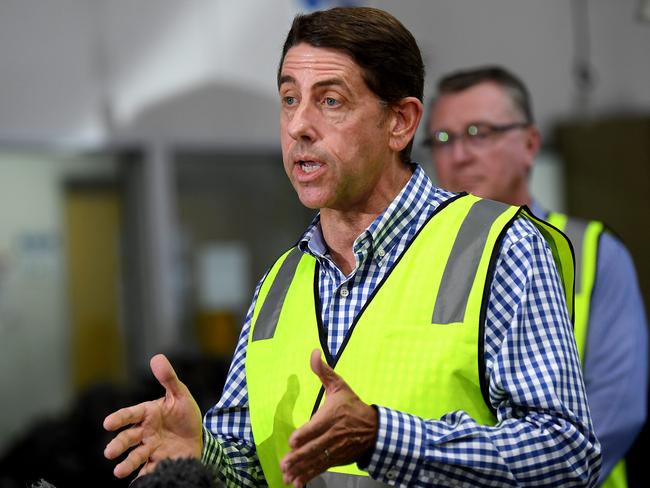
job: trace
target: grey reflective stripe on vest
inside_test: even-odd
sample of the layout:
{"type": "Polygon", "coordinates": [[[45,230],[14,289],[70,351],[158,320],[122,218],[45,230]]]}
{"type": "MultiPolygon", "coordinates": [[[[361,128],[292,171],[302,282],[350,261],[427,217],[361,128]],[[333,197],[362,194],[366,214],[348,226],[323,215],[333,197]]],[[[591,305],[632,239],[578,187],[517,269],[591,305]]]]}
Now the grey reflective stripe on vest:
{"type": "Polygon", "coordinates": [[[577,294],[581,292],[582,280],[582,274],[583,248],[584,238],[588,224],[588,222],[580,219],[572,218],[568,218],[564,232],[567,236],[573,246],[575,261],[575,293],[577,294]]]}
{"type": "Polygon", "coordinates": [[[388,485],[381,483],[367,476],[360,476],[356,475],[332,472],[326,472],[306,484],[307,488],[374,488],[387,487],[388,485]]]}
{"type": "Polygon", "coordinates": [[[446,324],[464,321],[465,311],[471,288],[474,282],[479,263],[484,250],[488,235],[495,220],[510,207],[506,204],[490,200],[479,200],[472,207],[461,225],[446,265],[436,299],[431,323],[440,324],[446,324]]]}
{"type": "Polygon", "coordinates": [[[291,284],[298,264],[303,254],[297,247],[292,249],[281,265],[262,306],[254,326],[252,341],[268,339],[273,337],[278,324],[279,316],[285,300],[288,289],[291,284]]]}

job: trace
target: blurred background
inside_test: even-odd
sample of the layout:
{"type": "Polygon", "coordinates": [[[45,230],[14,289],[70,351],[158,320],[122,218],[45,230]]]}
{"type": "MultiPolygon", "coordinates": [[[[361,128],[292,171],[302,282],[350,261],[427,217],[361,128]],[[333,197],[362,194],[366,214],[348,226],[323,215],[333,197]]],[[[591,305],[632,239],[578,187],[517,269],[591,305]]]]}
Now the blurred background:
{"type": "MultiPolygon", "coordinates": [[[[148,370],[148,359],[157,352],[167,352],[204,411],[218,399],[237,336],[255,285],[273,259],[296,241],[314,214],[300,205],[282,170],[278,133],[278,104],[275,76],[282,43],[295,13],[338,5],[365,5],[383,8],[397,16],[415,35],[426,59],[428,96],[441,73],[480,64],[500,63],[520,75],[529,88],[545,144],[533,174],[533,193],[550,209],[604,220],[622,236],[634,256],[646,302],[650,304],[650,259],[646,253],[650,204],[650,0],[407,0],[397,1],[217,0],[0,0],[0,396],[0,488],[22,487],[42,477],[62,487],[92,475],[94,486],[128,486],[110,476],[112,465],[100,455],[109,437],[100,428],[104,416],[116,408],[161,395],[148,370]]],[[[430,155],[417,147],[424,130],[419,131],[414,157],[430,172],[430,155]]]]}

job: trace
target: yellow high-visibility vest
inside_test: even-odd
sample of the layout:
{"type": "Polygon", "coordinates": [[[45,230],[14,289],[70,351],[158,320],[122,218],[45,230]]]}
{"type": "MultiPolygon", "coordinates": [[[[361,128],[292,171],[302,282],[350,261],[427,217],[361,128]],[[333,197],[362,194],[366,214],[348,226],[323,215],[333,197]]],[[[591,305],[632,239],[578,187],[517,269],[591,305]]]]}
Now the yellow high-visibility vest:
{"type": "MultiPolygon", "coordinates": [[[[565,233],[573,245],[575,256],[575,308],[574,333],[581,362],[584,368],[585,360],[585,351],[587,339],[592,294],[596,279],[597,267],[598,248],[600,237],[604,231],[604,225],[597,221],[587,221],[553,212],[547,216],[547,221],[565,233]]],[[[600,486],[604,488],[627,488],[627,478],[625,460],[621,459],[612,470],[607,478],[600,486]]]]}
{"type": "MultiPolygon", "coordinates": [[[[383,406],[426,418],[439,418],[448,412],[463,410],[483,425],[495,425],[496,419],[488,398],[483,352],[483,328],[492,274],[501,239],[512,221],[522,214],[536,224],[550,244],[562,278],[569,309],[573,308],[573,259],[569,243],[561,232],[534,217],[525,209],[467,195],[461,195],[441,205],[424,226],[376,289],[352,325],[337,355],[330,364],[364,402],[383,406]]],[[[246,366],[250,419],[257,451],[268,484],[272,487],[283,486],[279,462],[289,450],[288,438],[295,429],[306,423],[324,400],[320,382],[310,369],[309,360],[312,349],[326,350],[326,334],[322,332],[317,284],[319,269],[315,259],[293,247],[275,263],[261,287],[253,315],[246,357],[246,366]]],[[[333,468],[319,477],[318,486],[351,486],[366,487],[385,486],[370,478],[366,472],[353,464],[333,468]]]]}

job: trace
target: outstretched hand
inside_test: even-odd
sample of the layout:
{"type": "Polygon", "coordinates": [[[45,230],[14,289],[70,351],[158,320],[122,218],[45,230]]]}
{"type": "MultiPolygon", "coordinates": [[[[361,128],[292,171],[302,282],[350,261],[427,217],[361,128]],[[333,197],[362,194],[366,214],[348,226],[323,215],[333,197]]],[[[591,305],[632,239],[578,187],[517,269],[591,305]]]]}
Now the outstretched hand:
{"type": "Polygon", "coordinates": [[[311,369],[319,378],[325,389],[325,401],[310,421],[294,431],[289,440],[290,451],[280,462],[284,483],[300,487],[332,466],[349,464],[355,462],[375,446],[378,424],[377,412],[373,407],[364,403],[335,371],[322,361],[320,350],[313,350],[310,359],[311,369]]]}
{"type": "Polygon", "coordinates": [[[133,448],[126,457],[114,468],[114,475],[119,478],[124,478],[142,466],[138,475],[150,473],[159,461],[166,458],[200,457],[202,449],[202,419],[200,409],[187,388],[178,378],[167,358],[159,353],[151,359],[150,364],[153,374],[165,390],[165,396],[161,398],[118,410],[105,418],[103,425],[106,430],[113,431],[129,426],[120,432],[109,442],[104,451],[105,457],[112,460],[121,455],[129,449],[133,448]]]}

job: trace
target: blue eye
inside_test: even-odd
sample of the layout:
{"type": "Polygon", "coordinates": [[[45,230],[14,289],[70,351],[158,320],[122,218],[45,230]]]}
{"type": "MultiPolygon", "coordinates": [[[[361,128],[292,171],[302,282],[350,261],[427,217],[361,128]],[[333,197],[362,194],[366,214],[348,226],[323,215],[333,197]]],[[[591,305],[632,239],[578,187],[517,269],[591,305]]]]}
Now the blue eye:
{"type": "Polygon", "coordinates": [[[333,107],[338,105],[340,103],[334,98],[330,97],[326,97],[325,100],[325,104],[329,107],[333,107]]]}
{"type": "Polygon", "coordinates": [[[284,104],[290,106],[294,105],[296,102],[296,98],[292,96],[287,96],[283,98],[284,104]]]}

